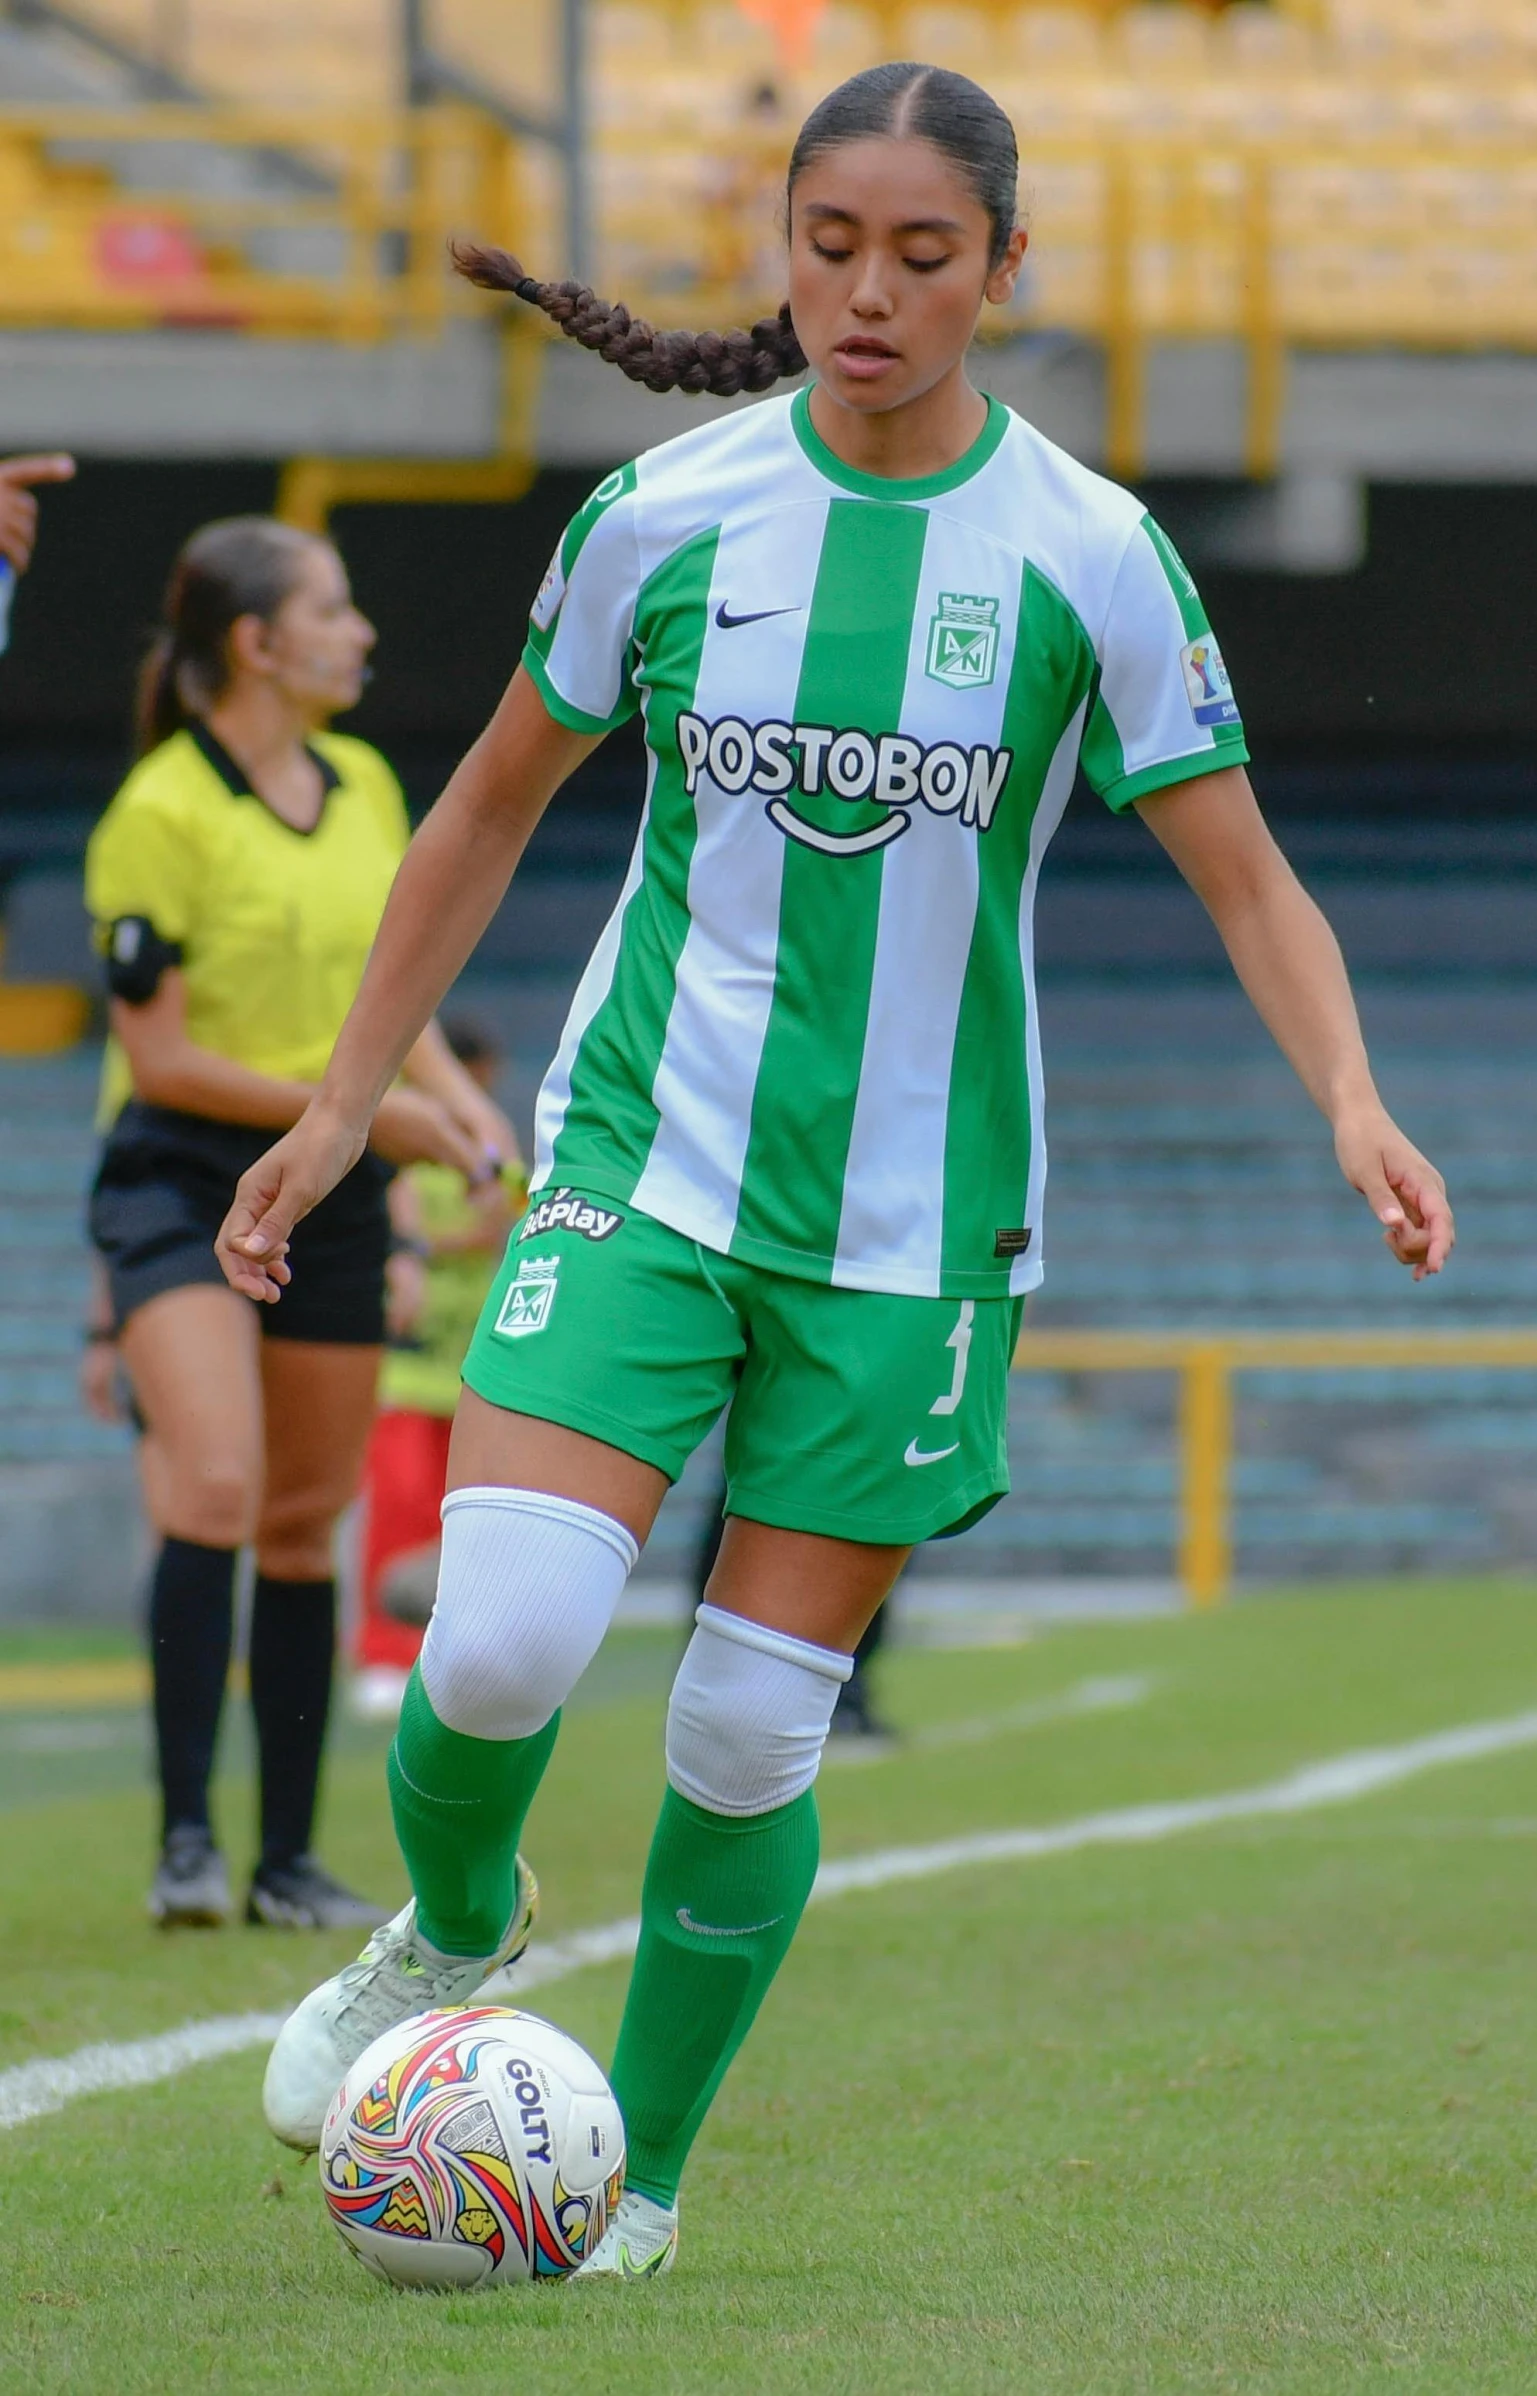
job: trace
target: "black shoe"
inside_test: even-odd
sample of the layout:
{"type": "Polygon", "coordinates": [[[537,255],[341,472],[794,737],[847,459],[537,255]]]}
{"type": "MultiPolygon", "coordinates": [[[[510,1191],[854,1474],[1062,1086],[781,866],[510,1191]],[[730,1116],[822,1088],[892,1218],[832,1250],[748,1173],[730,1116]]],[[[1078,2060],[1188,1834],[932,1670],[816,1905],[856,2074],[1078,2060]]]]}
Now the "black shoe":
{"type": "Polygon", "coordinates": [[[830,1725],[830,1735],[839,1738],[896,1744],[897,1733],[872,1709],[867,1679],[863,1672],[857,1670],[840,1690],[830,1725]]]}
{"type": "Polygon", "coordinates": [[[389,1918],[384,1910],[345,1888],[306,1853],[285,1865],[260,1864],[253,1876],[245,1912],[246,1924],[291,1929],[375,1929],[389,1918]]]}
{"type": "Polygon", "coordinates": [[[147,1901],[150,1917],[159,1927],[221,1927],[232,1918],[233,1908],[225,1863],[206,1826],[178,1825],[167,1834],[147,1901]]]}

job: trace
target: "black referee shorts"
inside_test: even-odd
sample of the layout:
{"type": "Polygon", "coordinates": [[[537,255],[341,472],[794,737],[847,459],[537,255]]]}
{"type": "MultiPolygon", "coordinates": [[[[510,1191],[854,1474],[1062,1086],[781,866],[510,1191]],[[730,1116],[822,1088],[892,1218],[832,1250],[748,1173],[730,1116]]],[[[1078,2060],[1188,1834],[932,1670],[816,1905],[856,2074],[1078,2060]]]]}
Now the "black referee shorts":
{"type": "MultiPolygon", "coordinates": [[[[105,1264],[116,1328],[149,1299],[171,1289],[204,1283],[225,1286],[213,1245],[241,1175],[278,1135],[252,1127],[222,1123],[131,1100],[107,1135],[89,1203],[88,1230],[105,1264]]],[[[294,1278],[278,1302],[257,1307],[265,1337],[346,1345],[378,1345],[384,1338],[385,1269],[391,1243],[386,1197],[392,1169],[367,1151],[341,1183],[295,1230],[288,1255],[294,1278]]]]}

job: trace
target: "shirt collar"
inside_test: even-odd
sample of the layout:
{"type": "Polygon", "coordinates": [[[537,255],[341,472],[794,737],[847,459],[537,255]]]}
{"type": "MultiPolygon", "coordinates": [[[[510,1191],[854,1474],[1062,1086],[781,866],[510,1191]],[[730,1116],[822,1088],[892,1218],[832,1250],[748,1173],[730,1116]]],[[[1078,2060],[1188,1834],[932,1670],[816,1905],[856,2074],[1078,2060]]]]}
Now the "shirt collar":
{"type": "MultiPolygon", "coordinates": [[[[197,720],[187,727],[192,742],[232,796],[254,798],[263,803],[239,764],[203,721],[197,720]]],[[[334,764],[312,743],[305,743],[306,751],[320,772],[322,786],[322,808],[332,792],[340,786],[342,778],[334,764]]]]}

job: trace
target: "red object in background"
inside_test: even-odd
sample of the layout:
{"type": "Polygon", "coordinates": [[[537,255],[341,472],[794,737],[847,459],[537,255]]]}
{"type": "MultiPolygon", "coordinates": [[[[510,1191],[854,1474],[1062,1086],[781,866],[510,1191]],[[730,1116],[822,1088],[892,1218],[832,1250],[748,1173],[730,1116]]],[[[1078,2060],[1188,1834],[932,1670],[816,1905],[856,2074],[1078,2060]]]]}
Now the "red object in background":
{"type": "Polygon", "coordinates": [[[423,1633],[416,1625],[396,1620],[381,1609],[380,1593],[389,1569],[407,1555],[437,1544],[440,1533],[440,1506],[445,1489],[452,1419],[404,1409],[385,1409],[376,1416],[365,1461],[363,1487],[365,1505],[360,1606],[357,1627],[355,1662],[360,1667],[386,1665],[408,1670],[419,1654],[423,1633]]]}
{"type": "Polygon", "coordinates": [[[175,216],[143,212],[113,214],[102,219],[96,228],[96,264],[104,282],[134,286],[193,283],[204,278],[205,268],[202,253],[184,223],[175,216]]]}

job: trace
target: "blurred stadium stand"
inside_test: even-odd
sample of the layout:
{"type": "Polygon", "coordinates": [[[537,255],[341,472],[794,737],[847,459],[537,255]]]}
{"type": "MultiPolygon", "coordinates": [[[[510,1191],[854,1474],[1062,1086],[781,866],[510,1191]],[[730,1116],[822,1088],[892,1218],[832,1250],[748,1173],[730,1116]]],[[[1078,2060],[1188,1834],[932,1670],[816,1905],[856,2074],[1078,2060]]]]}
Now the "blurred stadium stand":
{"type": "MultiPolygon", "coordinates": [[[[791,131],[822,89],[878,56],[928,55],[979,76],[1015,114],[1035,244],[1017,310],[978,356],[978,377],[1078,454],[1143,487],[1203,578],[1288,844],[1343,933],[1391,1098],[1454,1183],[1464,1243],[1446,1284],[1413,1292],[1379,1255],[1308,1108],[1229,985],[1204,920],[1141,834],[1075,805],[1042,894],[1041,938],[1054,1178],[1043,1325],[1508,1326],[1531,1321],[1537,1208],[1528,1074],[1537,1020],[1537,697],[1528,654],[1537,576],[1537,0],[1320,0],[1308,5],[826,5],[786,50],[761,6],[594,0],[578,22],[545,0],[14,0],[0,11],[0,448],[74,442],[86,471],[49,509],[0,697],[0,1610],[127,1606],[136,1574],[128,1440],[83,1421],[74,1398],[95,1049],[76,1040],[89,976],[76,879],[86,828],[118,773],[128,680],[171,553],[196,521],[253,506],[337,519],[363,602],[381,623],[380,678],[359,716],[423,800],[492,700],[555,535],[599,470],[694,421],[712,403],[652,398],[450,280],[445,236],[473,225],[555,274],[572,264],[665,322],[738,320],[781,296],[773,211],[791,131]],[[564,165],[585,123],[590,174],[574,191],[564,165]]],[[[1241,1575],[1530,1562],[1537,1537],[1537,1373],[1244,1377],[1236,1522],[1241,1575]]],[[[1176,1524],[1169,1382],[1050,1373],[1017,1384],[1014,1501],[919,1571],[1166,1578],[1176,1524]]],[[[620,738],[548,823],[467,979],[466,997],[504,1028],[524,1117],[579,963],[616,887],[635,814],[636,754],[620,738]]],[[[708,1463],[666,1511],[647,1569],[680,1568],[708,1463]]]]}
{"type": "MultiPolygon", "coordinates": [[[[1528,1098],[1537,1009],[1530,934],[1537,930],[1537,836],[1514,848],[1494,889],[1508,923],[1527,917],[1526,957],[1480,959],[1452,915],[1444,949],[1415,902],[1438,882],[1409,883],[1359,831],[1294,836],[1293,847],[1349,939],[1353,917],[1380,927],[1360,985],[1386,1094],[1448,1172],[1459,1202],[1463,1248],[1447,1281],[1415,1291],[1389,1264],[1336,1172],[1324,1130],[1222,973],[1206,971],[1207,936],[1191,901],[1161,880],[1126,889],[1069,863],[1046,878],[1041,921],[1053,1171],[1047,1292],[1031,1308],[1033,1326],[1501,1328],[1530,1319],[1537,1292],[1537,1141],[1528,1098]],[[1405,938],[1396,951],[1386,931],[1401,898],[1405,938]],[[1128,959],[1128,921],[1144,939],[1128,959]]],[[[1236,1480],[1237,1567],[1248,1578],[1526,1563],[1537,1538],[1537,1372],[1463,1371],[1442,1375],[1253,1373],[1242,1381],[1236,1480]]],[[[100,1607],[103,1520],[117,1523],[109,1576],[125,1602],[132,1584],[127,1439],[80,1416],[74,1378],[87,1283],[79,1213],[92,1150],[88,1124],[94,1051],[0,1067],[0,1504],[20,1521],[0,1573],[0,1609],[44,1573],[54,1606],[100,1607]],[[63,1543],[48,1547],[42,1525],[78,1504],[63,1543]]],[[[927,1550],[919,1574],[1166,1580],[1177,1527],[1175,1438],[1168,1378],[1045,1374],[1017,1380],[1012,1437],[1016,1494],[955,1550],[927,1550]]],[[[466,979],[460,998],[502,1031],[512,1061],[509,1094],[523,1120],[592,932],[620,876],[623,824],[600,817],[555,822],[466,979]]],[[[31,960],[57,972],[80,938],[56,875],[20,882],[13,901],[31,960]]],[[[702,1462],[666,1509],[644,1571],[665,1578],[685,1570],[711,1475],[702,1462]]],[[[1472,922],[1488,883],[1458,881],[1472,922]]]]}
{"type": "MultiPolygon", "coordinates": [[[[723,0],[597,0],[582,12],[580,110],[563,84],[556,0],[453,0],[403,11],[396,0],[76,0],[14,0],[0,32],[0,439],[70,438],[106,453],[289,455],[299,450],[470,458],[513,443],[543,461],[597,462],[677,419],[557,346],[513,410],[492,316],[442,272],[443,234],[467,223],[514,238],[546,272],[569,266],[574,242],[601,281],[657,315],[742,316],[781,296],[773,211],[791,132],[813,97],[880,55],[928,55],[983,77],[1017,118],[1036,250],[985,374],[1002,395],[1119,472],[1344,474],[1537,471],[1537,8],[1532,0],[1318,0],[1318,6],[856,6],[829,0],[792,60],[766,23],[723,0]],[[563,163],[580,120],[591,166],[577,211],[563,163]],[[87,372],[117,333],[111,402],[87,372]]],[[[1328,501],[1292,513],[1323,525],[1328,501]]]]}

